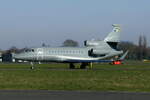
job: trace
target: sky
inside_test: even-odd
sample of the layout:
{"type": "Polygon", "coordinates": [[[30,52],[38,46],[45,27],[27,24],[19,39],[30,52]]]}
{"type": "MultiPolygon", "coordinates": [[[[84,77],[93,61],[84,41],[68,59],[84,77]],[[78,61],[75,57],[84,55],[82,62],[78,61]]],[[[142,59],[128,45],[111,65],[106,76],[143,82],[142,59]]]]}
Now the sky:
{"type": "Polygon", "coordinates": [[[150,0],[0,0],[0,49],[8,49],[13,46],[16,46],[17,48],[32,47],[40,47],[44,43],[51,46],[61,46],[66,39],[70,39],[78,41],[81,46],[84,40],[90,40],[94,38],[103,40],[112,29],[112,24],[120,24],[122,28],[121,37],[121,41],[129,41],[134,43],[138,43],[139,35],[144,35],[147,37],[147,41],[150,47],[150,8],[149,3],[150,5],[150,0]]]}

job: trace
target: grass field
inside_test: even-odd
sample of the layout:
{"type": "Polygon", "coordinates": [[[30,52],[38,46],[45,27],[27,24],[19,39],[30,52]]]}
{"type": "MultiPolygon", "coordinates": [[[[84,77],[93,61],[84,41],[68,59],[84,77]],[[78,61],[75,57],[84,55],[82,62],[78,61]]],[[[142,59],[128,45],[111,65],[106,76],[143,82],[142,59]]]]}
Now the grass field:
{"type": "Polygon", "coordinates": [[[12,64],[14,63],[7,64],[3,64],[5,63],[0,64],[0,89],[5,90],[71,90],[100,91],[123,91],[144,92],[150,92],[150,63],[146,62],[144,63],[136,61],[128,61],[130,62],[127,62],[123,65],[118,65],[98,64],[94,64],[94,69],[90,70],[90,69],[83,70],[77,69],[72,70],[68,69],[68,65],[66,64],[46,64],[36,65],[36,69],[34,70],[30,70],[30,65],[28,64],[12,64]]]}

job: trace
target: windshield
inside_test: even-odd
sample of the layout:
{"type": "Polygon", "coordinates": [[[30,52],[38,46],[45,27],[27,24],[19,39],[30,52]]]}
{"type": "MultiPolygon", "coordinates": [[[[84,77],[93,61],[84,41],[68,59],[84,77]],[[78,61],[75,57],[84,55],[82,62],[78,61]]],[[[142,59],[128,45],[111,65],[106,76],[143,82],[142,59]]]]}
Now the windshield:
{"type": "Polygon", "coordinates": [[[32,49],[25,49],[24,52],[34,52],[36,50],[32,49]]]}

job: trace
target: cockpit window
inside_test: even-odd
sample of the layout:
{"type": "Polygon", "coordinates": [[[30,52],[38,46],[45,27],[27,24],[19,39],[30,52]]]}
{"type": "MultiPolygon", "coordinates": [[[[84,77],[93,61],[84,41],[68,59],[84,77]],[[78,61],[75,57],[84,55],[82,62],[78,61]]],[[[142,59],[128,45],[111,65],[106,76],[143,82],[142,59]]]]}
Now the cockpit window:
{"type": "Polygon", "coordinates": [[[34,49],[26,49],[25,52],[34,52],[34,49]]]}
{"type": "Polygon", "coordinates": [[[25,50],[25,52],[28,52],[28,50],[25,50]]]}

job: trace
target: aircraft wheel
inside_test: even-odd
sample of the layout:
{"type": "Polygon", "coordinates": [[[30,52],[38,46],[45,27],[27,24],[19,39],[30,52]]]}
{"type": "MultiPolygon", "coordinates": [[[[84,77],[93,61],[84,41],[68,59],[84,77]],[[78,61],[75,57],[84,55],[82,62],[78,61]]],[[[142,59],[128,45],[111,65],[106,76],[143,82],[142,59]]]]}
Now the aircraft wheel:
{"type": "Polygon", "coordinates": [[[70,67],[69,65],[70,69],[75,69],[75,67],[73,63],[70,63],[70,67]]]}
{"type": "Polygon", "coordinates": [[[35,67],[31,67],[32,71],[34,68],[35,67]]]}
{"type": "Polygon", "coordinates": [[[86,69],[87,64],[86,63],[82,63],[80,67],[80,69],[86,69]]]}

